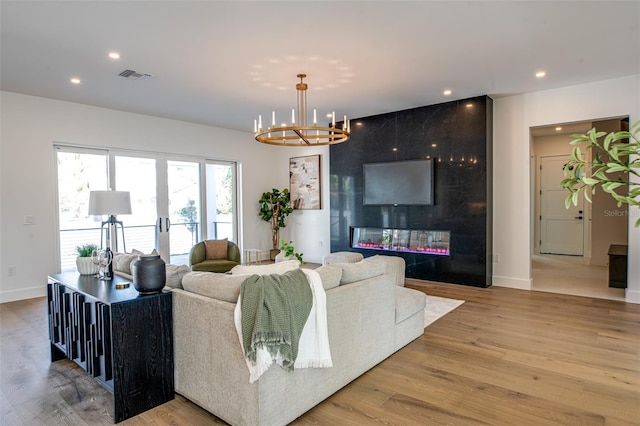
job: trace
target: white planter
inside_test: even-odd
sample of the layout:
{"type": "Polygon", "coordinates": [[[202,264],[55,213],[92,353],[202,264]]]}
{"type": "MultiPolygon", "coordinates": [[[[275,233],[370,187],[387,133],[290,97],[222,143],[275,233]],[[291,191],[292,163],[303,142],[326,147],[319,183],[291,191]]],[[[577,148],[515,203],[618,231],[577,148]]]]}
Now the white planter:
{"type": "Polygon", "coordinates": [[[76,259],[76,263],[78,272],[82,275],[95,275],[98,271],[98,265],[92,262],[92,257],[79,257],[79,255],[76,259]]]}

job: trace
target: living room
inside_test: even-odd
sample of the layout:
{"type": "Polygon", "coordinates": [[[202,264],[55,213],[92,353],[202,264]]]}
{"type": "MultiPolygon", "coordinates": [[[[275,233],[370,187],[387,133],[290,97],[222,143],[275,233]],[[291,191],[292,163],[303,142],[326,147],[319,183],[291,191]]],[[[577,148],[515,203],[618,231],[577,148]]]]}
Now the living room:
{"type": "MultiPolygon", "coordinates": [[[[46,93],[34,94],[29,89],[5,88],[3,83],[1,97],[0,246],[0,303],[45,296],[46,277],[58,269],[56,180],[53,147],[56,143],[79,147],[93,147],[195,155],[202,157],[237,161],[240,165],[241,210],[239,240],[242,247],[269,250],[270,234],[265,223],[259,219],[254,206],[264,190],[289,186],[289,159],[295,156],[321,154],[322,196],[326,206],[319,210],[294,211],[282,236],[293,241],[308,261],[319,262],[330,250],[330,147],[292,148],[273,147],[256,143],[251,132],[254,113],[246,112],[246,131],[196,123],[189,120],[156,116],[131,111],[124,105],[118,109],[56,99],[46,93]],[[27,216],[35,218],[31,224],[24,224],[27,216]]],[[[493,228],[493,286],[532,290],[532,239],[530,141],[530,128],[614,117],[629,117],[631,122],[640,119],[640,75],[637,42],[632,42],[628,52],[636,64],[634,69],[617,74],[602,73],[589,79],[558,81],[552,86],[520,93],[502,93],[493,98],[493,228]]],[[[626,302],[640,304],[640,262],[629,262],[626,302]]],[[[640,258],[640,229],[630,224],[628,239],[630,259],[640,258]]],[[[635,17],[635,30],[627,28],[622,39],[637,39],[637,2],[626,2],[631,11],[620,15],[635,17]]],[[[293,100],[293,85],[285,78],[285,96],[293,100]]],[[[2,34],[3,72],[5,65],[5,48],[12,46],[2,34]]],[[[313,85],[310,81],[309,105],[314,105],[313,85]]],[[[401,110],[391,102],[389,108],[378,112],[389,112],[401,110]]],[[[336,110],[342,110],[340,98],[336,97],[334,103],[336,110]]],[[[631,209],[629,216],[634,219],[640,212],[631,209]]],[[[110,65],[114,71],[130,65],[110,65]]],[[[354,118],[371,115],[354,111],[354,118]]],[[[239,62],[239,56],[256,54],[244,53],[231,59],[239,62]]],[[[3,3],[3,26],[7,17],[3,3]]],[[[426,102],[415,107],[440,103],[426,102]]],[[[210,109],[207,114],[214,116],[217,112],[210,109]]],[[[257,94],[261,89],[257,86],[252,89],[257,94]]],[[[389,80],[400,78],[390,74],[389,80]]],[[[474,93],[479,96],[493,93],[474,93]]],[[[552,63],[543,66],[552,69],[552,63]]]]}

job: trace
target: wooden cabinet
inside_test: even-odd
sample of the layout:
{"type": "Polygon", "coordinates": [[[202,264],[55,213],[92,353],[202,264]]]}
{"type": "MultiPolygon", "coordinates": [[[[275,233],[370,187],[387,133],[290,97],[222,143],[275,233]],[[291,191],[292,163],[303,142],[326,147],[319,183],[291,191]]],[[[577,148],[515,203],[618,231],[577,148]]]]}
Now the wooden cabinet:
{"type": "Polygon", "coordinates": [[[49,328],[52,362],[65,358],[72,359],[111,392],[114,398],[114,422],[119,422],[174,399],[172,300],[172,293],[166,292],[149,295],[141,295],[131,286],[121,289],[115,288],[127,280],[117,277],[110,281],[101,281],[92,276],[70,273],[50,275],[47,287],[49,328]]]}

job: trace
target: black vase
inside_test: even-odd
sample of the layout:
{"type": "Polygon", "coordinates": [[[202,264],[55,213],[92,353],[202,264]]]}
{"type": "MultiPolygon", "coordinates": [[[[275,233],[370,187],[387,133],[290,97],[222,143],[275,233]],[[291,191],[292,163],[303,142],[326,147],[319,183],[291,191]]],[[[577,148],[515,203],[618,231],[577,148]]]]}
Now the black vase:
{"type": "Polygon", "coordinates": [[[133,283],[136,290],[141,294],[151,294],[160,292],[165,285],[166,279],[166,270],[165,263],[160,257],[160,255],[140,255],[137,261],[133,265],[133,283]]]}

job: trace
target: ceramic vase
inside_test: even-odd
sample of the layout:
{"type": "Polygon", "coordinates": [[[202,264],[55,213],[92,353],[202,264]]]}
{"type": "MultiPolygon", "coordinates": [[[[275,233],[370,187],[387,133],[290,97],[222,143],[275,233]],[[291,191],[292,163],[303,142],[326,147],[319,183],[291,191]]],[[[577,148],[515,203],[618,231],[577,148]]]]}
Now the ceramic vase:
{"type": "Polygon", "coordinates": [[[83,257],[77,256],[76,261],[77,269],[80,275],[93,275],[97,274],[98,270],[98,264],[94,263],[92,257],[83,257]]]}
{"type": "Polygon", "coordinates": [[[160,292],[165,285],[166,279],[166,267],[165,262],[161,259],[159,254],[154,255],[140,255],[137,261],[133,265],[133,284],[136,290],[142,294],[151,294],[160,292]]]}

